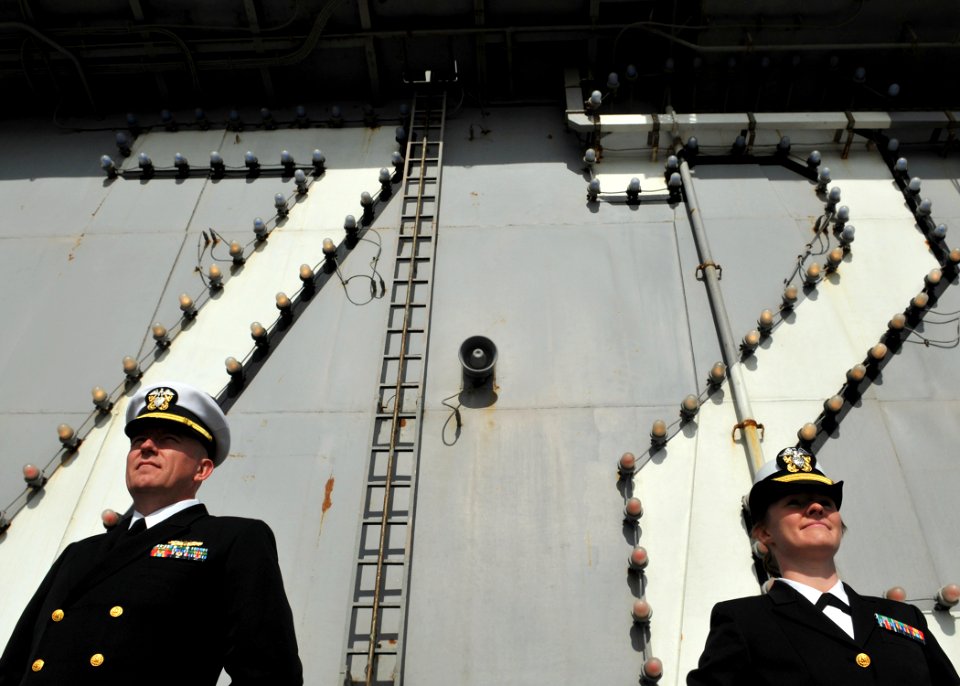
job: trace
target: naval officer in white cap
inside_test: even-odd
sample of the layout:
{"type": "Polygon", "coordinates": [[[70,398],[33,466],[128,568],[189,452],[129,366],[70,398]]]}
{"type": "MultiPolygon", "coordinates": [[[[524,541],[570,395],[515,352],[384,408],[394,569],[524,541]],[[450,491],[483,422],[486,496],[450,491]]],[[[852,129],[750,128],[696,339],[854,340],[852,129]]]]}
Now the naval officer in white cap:
{"type": "Polygon", "coordinates": [[[176,683],[213,686],[225,667],[234,685],[299,686],[303,681],[290,607],[284,591],[273,533],[261,520],[211,516],[196,498],[198,489],[229,453],[230,433],[226,418],[217,403],[207,394],[188,385],[174,382],[149,385],[132,398],[125,418],[130,447],[126,463],[126,485],[133,499],[133,512],[109,532],[70,544],[51,568],[17,624],[0,661],[0,686],[89,684],[146,686],[176,683]]]}
{"type": "Polygon", "coordinates": [[[768,569],[778,568],[779,574],[766,594],[718,603],[713,609],[709,634],[697,668],[688,674],[687,686],[827,686],[888,685],[911,686],[954,686],[960,683],[958,675],[928,628],[923,614],[914,606],[886,599],[860,595],[839,579],[834,559],[845,529],[840,516],[843,482],[834,482],[817,467],[816,458],[804,449],[791,447],[782,451],[758,472],[748,499],[754,536],[770,553],[768,569]]]}

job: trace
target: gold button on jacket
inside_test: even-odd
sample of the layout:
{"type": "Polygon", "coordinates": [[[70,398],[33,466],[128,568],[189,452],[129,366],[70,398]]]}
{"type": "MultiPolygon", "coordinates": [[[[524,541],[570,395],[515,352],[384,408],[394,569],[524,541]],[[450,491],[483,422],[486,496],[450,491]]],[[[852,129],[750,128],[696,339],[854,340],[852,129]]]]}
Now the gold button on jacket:
{"type": "Polygon", "coordinates": [[[64,613],[62,609],[57,609],[52,612],[51,617],[52,621],[56,622],[60,622],[64,617],[64,613]]]}
{"type": "Polygon", "coordinates": [[[119,606],[113,606],[109,611],[110,616],[114,618],[120,617],[123,613],[123,607],[119,606]]]}
{"type": "Polygon", "coordinates": [[[40,659],[36,659],[32,664],[31,668],[33,672],[38,672],[43,669],[44,664],[44,660],[40,659]]]}
{"type": "Polygon", "coordinates": [[[101,653],[97,653],[92,655],[90,659],[90,664],[95,667],[99,666],[104,662],[104,657],[101,653]]]}
{"type": "Polygon", "coordinates": [[[865,668],[869,667],[871,663],[871,658],[867,654],[863,653],[859,653],[856,657],[856,662],[860,667],[865,668]]]}

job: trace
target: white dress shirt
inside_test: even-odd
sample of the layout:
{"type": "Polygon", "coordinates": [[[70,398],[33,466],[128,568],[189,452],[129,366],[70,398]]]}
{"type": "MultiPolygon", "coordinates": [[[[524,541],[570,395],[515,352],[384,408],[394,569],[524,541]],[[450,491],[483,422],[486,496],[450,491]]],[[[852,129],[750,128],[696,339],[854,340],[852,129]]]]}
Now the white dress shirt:
{"type": "MultiPolygon", "coordinates": [[[[852,617],[839,608],[828,605],[821,611],[853,639],[854,637],[852,617]]],[[[819,590],[797,581],[783,578],[777,578],[777,582],[783,582],[795,589],[815,606],[822,594],[819,590]]],[[[846,605],[850,606],[850,601],[842,584],[839,580],[833,587],[826,592],[832,594],[846,605]]]]}
{"type": "Polygon", "coordinates": [[[180,501],[164,507],[146,516],[135,510],[134,511],[130,521],[130,527],[140,519],[146,519],[145,524],[148,529],[162,522],[173,515],[181,511],[200,503],[199,499],[194,498],[180,501]]]}

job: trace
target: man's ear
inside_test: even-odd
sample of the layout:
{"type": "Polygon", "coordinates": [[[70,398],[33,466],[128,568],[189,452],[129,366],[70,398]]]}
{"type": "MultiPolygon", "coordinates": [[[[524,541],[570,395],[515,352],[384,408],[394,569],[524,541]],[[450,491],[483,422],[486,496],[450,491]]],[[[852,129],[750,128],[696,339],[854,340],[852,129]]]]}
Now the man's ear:
{"type": "Polygon", "coordinates": [[[196,475],[195,473],[194,480],[199,483],[205,480],[212,475],[214,468],[213,460],[207,457],[199,459],[196,475]]]}

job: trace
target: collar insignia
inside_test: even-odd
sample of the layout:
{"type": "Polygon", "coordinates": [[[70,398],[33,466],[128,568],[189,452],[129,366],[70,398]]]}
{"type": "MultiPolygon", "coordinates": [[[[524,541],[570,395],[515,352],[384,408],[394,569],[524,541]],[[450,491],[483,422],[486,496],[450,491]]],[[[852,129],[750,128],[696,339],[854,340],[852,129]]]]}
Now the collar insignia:
{"type": "Polygon", "coordinates": [[[168,410],[171,404],[175,404],[177,399],[177,394],[174,390],[164,387],[160,387],[150,391],[147,395],[147,410],[152,411],[164,411],[168,410]]]}
{"type": "Polygon", "coordinates": [[[894,633],[900,634],[924,644],[926,643],[923,631],[894,619],[877,613],[875,613],[875,617],[879,626],[894,633]]]}
{"type": "Polygon", "coordinates": [[[787,471],[792,473],[805,472],[812,472],[811,455],[804,450],[795,448],[788,448],[780,453],[779,457],[787,471]]]}

